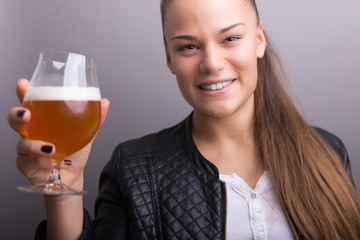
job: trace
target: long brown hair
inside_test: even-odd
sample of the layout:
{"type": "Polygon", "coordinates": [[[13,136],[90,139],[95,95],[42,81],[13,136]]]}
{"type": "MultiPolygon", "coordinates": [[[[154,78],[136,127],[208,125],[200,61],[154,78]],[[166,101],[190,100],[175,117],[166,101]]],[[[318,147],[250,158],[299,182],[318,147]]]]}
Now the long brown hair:
{"type": "MultiPolygon", "coordinates": [[[[255,133],[261,155],[265,168],[269,171],[277,196],[285,211],[292,219],[303,236],[308,239],[360,239],[360,204],[355,188],[352,184],[337,154],[300,115],[283,85],[287,80],[286,75],[275,49],[269,38],[265,32],[266,48],[263,58],[258,59],[258,82],[255,92],[255,133]]],[[[172,0],[161,0],[161,9],[162,23],[164,27],[167,6],[172,0]]],[[[245,0],[252,6],[256,13],[258,22],[259,16],[255,0],[245,0]]]]}

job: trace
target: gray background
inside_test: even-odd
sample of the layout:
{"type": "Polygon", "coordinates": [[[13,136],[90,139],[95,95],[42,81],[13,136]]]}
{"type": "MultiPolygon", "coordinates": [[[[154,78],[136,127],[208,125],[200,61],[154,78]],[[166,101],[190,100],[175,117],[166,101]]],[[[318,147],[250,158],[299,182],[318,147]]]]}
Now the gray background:
{"type": "MultiPolygon", "coordinates": [[[[11,107],[19,105],[15,93],[16,80],[21,77],[30,78],[36,64],[39,52],[46,50],[60,50],[77,52],[92,56],[96,59],[99,79],[103,96],[111,99],[112,103],[106,124],[102,127],[95,142],[85,173],[86,188],[90,193],[84,197],[85,206],[92,212],[97,190],[100,171],[109,158],[114,147],[119,142],[146,134],[174,124],[183,119],[191,110],[181,96],[175,80],[166,67],[162,40],[158,0],[109,0],[105,1],[85,0],[0,0],[0,68],[1,78],[0,97],[0,139],[1,165],[0,172],[0,239],[32,239],[34,230],[40,220],[44,218],[44,213],[42,196],[23,193],[16,190],[17,185],[28,184],[27,180],[17,171],[15,164],[15,145],[19,138],[7,125],[7,113],[11,107]]],[[[292,83],[294,96],[301,111],[311,124],[320,126],[338,135],[344,142],[350,155],[356,184],[360,187],[360,129],[358,125],[360,121],[359,103],[360,77],[359,57],[360,53],[360,0],[331,1],[325,0],[304,0],[300,1],[278,0],[258,0],[259,10],[265,28],[277,45],[292,83]]]]}

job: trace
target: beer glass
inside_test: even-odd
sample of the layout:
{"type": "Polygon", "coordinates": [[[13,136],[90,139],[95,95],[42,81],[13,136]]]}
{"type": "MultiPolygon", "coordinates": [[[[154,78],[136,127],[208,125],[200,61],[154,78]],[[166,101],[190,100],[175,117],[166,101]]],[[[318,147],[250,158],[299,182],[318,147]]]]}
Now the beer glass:
{"type": "Polygon", "coordinates": [[[23,106],[31,111],[31,120],[26,126],[26,133],[28,138],[54,143],[56,150],[55,154],[51,158],[53,166],[49,179],[45,183],[32,186],[19,187],[18,189],[22,191],[46,194],[85,194],[85,191],[77,191],[66,186],[62,181],[60,175],[60,165],[65,157],[85,147],[92,139],[95,135],[99,127],[101,119],[101,97],[97,79],[94,60],[83,55],[74,53],[60,52],[45,52],[40,54],[37,66],[31,79],[31,84],[24,97],[23,106]]]}

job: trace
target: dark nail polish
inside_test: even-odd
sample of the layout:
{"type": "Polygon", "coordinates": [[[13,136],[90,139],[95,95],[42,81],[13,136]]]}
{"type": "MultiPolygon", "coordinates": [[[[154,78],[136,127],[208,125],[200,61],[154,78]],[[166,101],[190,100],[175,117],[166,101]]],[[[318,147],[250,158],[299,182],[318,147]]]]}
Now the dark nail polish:
{"type": "Polygon", "coordinates": [[[64,160],[64,163],[67,165],[72,165],[72,161],[70,160],[64,160]]]}
{"type": "Polygon", "coordinates": [[[45,145],[41,147],[41,151],[45,153],[51,153],[53,148],[54,147],[47,145],[45,145]]]}
{"type": "Polygon", "coordinates": [[[16,112],[18,113],[16,114],[18,118],[22,118],[24,114],[26,111],[24,110],[20,110],[16,112]]]}

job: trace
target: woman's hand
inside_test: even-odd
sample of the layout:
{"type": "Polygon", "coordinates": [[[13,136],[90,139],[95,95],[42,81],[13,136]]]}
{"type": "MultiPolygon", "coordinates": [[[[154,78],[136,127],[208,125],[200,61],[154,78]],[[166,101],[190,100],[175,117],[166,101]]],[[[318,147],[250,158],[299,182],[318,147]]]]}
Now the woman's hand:
{"type": "MultiPolygon", "coordinates": [[[[17,167],[22,174],[29,179],[31,183],[36,184],[45,182],[48,178],[53,164],[50,158],[56,151],[55,146],[51,143],[27,138],[25,130],[25,125],[30,121],[31,115],[30,111],[28,109],[20,107],[16,107],[11,109],[8,115],[8,121],[10,126],[21,135],[21,138],[16,146],[17,155],[16,162],[17,167]]],[[[87,146],[75,153],[67,157],[61,164],[61,176],[64,183],[69,186],[78,190],[82,190],[83,186],[83,171],[90,153],[92,142],[92,140],[87,146]]],[[[26,91],[30,84],[29,80],[23,79],[19,79],[16,92],[21,104],[22,102],[26,91]]],[[[101,125],[105,120],[110,102],[108,99],[101,99],[101,125]]]]}

